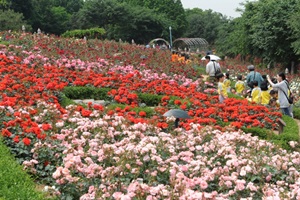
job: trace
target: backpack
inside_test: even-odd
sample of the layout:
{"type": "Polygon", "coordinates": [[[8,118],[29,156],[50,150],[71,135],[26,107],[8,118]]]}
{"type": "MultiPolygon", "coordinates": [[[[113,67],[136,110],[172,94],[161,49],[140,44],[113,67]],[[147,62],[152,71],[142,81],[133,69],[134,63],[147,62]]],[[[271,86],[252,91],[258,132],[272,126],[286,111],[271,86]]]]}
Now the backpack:
{"type": "Polygon", "coordinates": [[[250,87],[252,90],[254,88],[253,83],[253,82],[255,79],[256,72],[254,72],[254,75],[253,80],[252,80],[247,84],[249,88],[250,87]]]}
{"type": "Polygon", "coordinates": [[[215,63],[214,61],[213,61],[215,73],[215,78],[217,75],[217,74],[221,73],[221,72],[220,68],[216,68],[215,63]]]}

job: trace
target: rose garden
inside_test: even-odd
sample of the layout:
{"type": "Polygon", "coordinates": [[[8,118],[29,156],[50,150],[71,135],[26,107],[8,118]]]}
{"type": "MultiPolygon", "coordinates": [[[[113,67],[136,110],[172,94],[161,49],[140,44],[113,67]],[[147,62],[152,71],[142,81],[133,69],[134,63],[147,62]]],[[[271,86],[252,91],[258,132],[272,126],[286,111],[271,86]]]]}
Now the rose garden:
{"type": "MultiPolygon", "coordinates": [[[[0,87],[1,93],[0,106],[2,142],[8,147],[15,158],[36,182],[43,185],[52,196],[48,198],[69,199],[240,199],[300,199],[300,162],[298,126],[293,133],[274,134],[278,129],[278,119],[288,120],[277,109],[251,103],[244,99],[233,96],[220,105],[215,89],[205,82],[199,68],[199,62],[187,64],[170,62],[171,52],[157,49],[147,49],[143,46],[111,41],[69,39],[41,34],[15,33],[5,33],[5,44],[0,44],[0,87]],[[174,129],[174,122],[162,115],[173,107],[185,110],[192,118],[181,119],[179,128],[174,129]],[[89,99],[102,100],[100,104],[94,101],[79,105],[74,99],[89,99]]],[[[246,65],[221,61],[221,66],[236,74],[245,74],[246,65]]],[[[294,91],[298,90],[297,76],[289,75],[294,91]]],[[[268,69],[259,69],[264,73],[268,69]]]]}

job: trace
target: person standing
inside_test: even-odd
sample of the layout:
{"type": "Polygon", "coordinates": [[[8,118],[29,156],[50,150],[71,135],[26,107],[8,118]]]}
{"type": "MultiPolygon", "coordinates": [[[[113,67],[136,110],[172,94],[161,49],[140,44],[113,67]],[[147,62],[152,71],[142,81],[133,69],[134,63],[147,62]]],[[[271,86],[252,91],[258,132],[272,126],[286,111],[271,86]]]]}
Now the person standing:
{"type": "Polygon", "coordinates": [[[219,102],[222,103],[223,103],[224,100],[228,98],[228,96],[226,88],[224,84],[224,81],[225,77],[223,73],[220,73],[216,75],[216,77],[218,81],[218,86],[219,102]]]}
{"type": "Polygon", "coordinates": [[[229,72],[226,72],[225,75],[224,85],[225,85],[227,92],[228,93],[232,92],[231,91],[231,81],[229,75],[230,77],[229,72]]]}
{"type": "Polygon", "coordinates": [[[238,75],[237,78],[239,80],[235,83],[235,87],[237,94],[241,96],[244,95],[245,87],[245,83],[246,82],[242,81],[243,76],[242,75],[238,75]]]}
{"type": "MultiPolygon", "coordinates": [[[[261,84],[263,81],[263,79],[260,73],[256,71],[255,72],[255,68],[254,65],[250,65],[248,66],[247,67],[248,71],[249,69],[249,73],[247,75],[246,80],[248,87],[249,85],[249,83],[255,80],[258,82],[258,86],[260,89],[261,84]]],[[[252,86],[251,91],[253,88],[252,86]]]]}
{"type": "Polygon", "coordinates": [[[217,71],[221,72],[221,68],[219,63],[214,60],[211,59],[209,55],[205,56],[206,61],[207,59],[206,72],[209,76],[209,80],[210,82],[214,82],[217,81],[216,77],[217,71]]]}
{"type": "Polygon", "coordinates": [[[258,87],[258,83],[255,79],[253,82],[253,88],[251,94],[251,98],[252,102],[254,102],[258,104],[262,103],[261,102],[261,89],[262,88],[258,87]]]}
{"type": "Polygon", "coordinates": [[[267,76],[267,79],[272,88],[277,89],[278,93],[278,97],[280,108],[283,114],[292,117],[292,113],[290,111],[290,105],[288,101],[288,99],[286,95],[289,95],[288,84],[287,79],[286,81],[285,73],[283,72],[281,72],[277,74],[276,78],[278,83],[274,84],[271,80],[269,76],[267,76]]]}

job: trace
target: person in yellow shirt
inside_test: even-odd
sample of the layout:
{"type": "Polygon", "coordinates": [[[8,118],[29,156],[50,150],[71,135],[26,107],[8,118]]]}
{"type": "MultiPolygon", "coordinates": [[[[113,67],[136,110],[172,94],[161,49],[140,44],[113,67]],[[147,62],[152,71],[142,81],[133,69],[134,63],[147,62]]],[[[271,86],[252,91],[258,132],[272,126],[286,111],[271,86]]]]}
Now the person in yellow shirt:
{"type": "Polygon", "coordinates": [[[246,87],[245,88],[245,83],[246,82],[242,81],[242,75],[238,75],[237,78],[238,80],[235,84],[236,93],[239,95],[243,95],[244,92],[246,87]]]}
{"type": "MultiPolygon", "coordinates": [[[[266,82],[265,80],[261,82],[261,87],[260,85],[261,91],[261,104],[264,105],[268,105],[271,98],[271,97],[270,93],[268,89],[268,85],[267,80],[266,82]]],[[[264,78],[265,76],[266,75],[261,76],[264,78]]]]}
{"type": "Polygon", "coordinates": [[[225,87],[224,82],[225,77],[223,73],[220,73],[216,75],[216,77],[218,81],[218,86],[219,102],[222,103],[223,103],[224,100],[228,98],[228,96],[227,91],[225,87]]]}
{"type": "Polygon", "coordinates": [[[229,73],[227,71],[225,75],[224,86],[226,87],[227,93],[230,93],[231,91],[231,81],[229,77],[229,73]]]}
{"type": "Polygon", "coordinates": [[[183,63],[185,63],[185,53],[181,53],[180,55],[179,53],[178,62],[183,63]]]}
{"type": "Polygon", "coordinates": [[[254,88],[252,89],[251,96],[252,102],[254,102],[258,104],[262,103],[261,102],[261,90],[259,86],[258,88],[258,83],[255,79],[253,82],[253,86],[254,88]]]}

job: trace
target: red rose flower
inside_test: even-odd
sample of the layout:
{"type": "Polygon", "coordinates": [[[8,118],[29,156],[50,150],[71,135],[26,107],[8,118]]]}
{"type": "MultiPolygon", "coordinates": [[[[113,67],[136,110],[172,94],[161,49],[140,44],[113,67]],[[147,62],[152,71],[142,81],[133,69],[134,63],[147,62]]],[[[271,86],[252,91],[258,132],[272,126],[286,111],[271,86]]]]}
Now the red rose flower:
{"type": "Polygon", "coordinates": [[[29,146],[31,144],[31,140],[29,138],[25,138],[22,140],[25,146],[29,146]]]}

